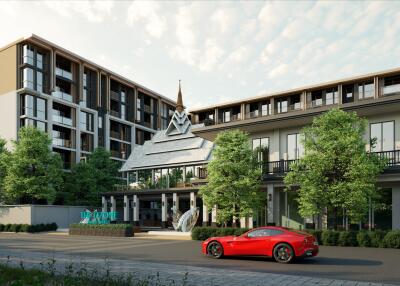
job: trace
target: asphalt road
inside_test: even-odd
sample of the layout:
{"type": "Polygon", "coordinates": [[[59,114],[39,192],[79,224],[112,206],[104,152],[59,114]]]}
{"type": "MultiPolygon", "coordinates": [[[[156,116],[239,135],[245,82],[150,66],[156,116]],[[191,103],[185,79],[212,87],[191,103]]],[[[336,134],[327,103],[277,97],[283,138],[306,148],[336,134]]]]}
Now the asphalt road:
{"type": "Polygon", "coordinates": [[[83,259],[92,257],[111,258],[162,263],[208,267],[224,269],[274,273],[315,277],[322,278],[363,281],[398,284],[400,285],[400,250],[371,248],[337,247],[320,247],[320,255],[314,258],[305,259],[289,265],[278,264],[269,258],[259,257],[236,257],[217,260],[205,257],[201,253],[201,242],[182,240],[162,240],[142,238],[117,238],[74,236],[47,234],[17,234],[1,233],[0,238],[0,249],[9,250],[21,250],[45,252],[49,254],[49,259],[52,253],[57,252],[79,256],[83,259]]]}

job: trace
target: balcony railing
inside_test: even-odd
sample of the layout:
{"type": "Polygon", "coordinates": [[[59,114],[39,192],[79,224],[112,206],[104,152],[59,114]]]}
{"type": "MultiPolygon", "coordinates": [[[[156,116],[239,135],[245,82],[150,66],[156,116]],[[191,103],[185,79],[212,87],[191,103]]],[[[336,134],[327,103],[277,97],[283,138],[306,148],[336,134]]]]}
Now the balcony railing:
{"type": "Polygon", "coordinates": [[[110,137],[116,139],[125,141],[130,142],[130,140],[129,136],[125,135],[125,137],[122,133],[112,130],[110,130],[110,137]]]}
{"type": "Polygon", "coordinates": [[[111,156],[115,158],[126,159],[126,152],[122,151],[120,152],[115,150],[111,150],[111,156]]]}
{"type": "MultiPolygon", "coordinates": [[[[70,126],[74,125],[73,124],[72,119],[67,117],[61,116],[57,114],[53,114],[52,116],[52,120],[59,123],[70,126]]],[[[57,112],[55,111],[53,110],[53,112],[57,112]]]]}
{"type": "Polygon", "coordinates": [[[53,145],[67,148],[73,148],[73,145],[71,140],[59,138],[53,138],[52,141],[53,145]]]}
{"type": "Polygon", "coordinates": [[[57,76],[60,76],[64,78],[68,79],[72,81],[72,73],[57,67],[56,67],[55,71],[57,76]]]}
{"type": "Polygon", "coordinates": [[[400,84],[393,84],[395,85],[391,85],[383,87],[383,94],[386,95],[394,94],[396,93],[400,93],[400,84]]]}
{"type": "Polygon", "coordinates": [[[303,109],[303,103],[301,102],[297,102],[289,105],[289,109],[290,111],[294,111],[303,109]]]}
{"type": "Polygon", "coordinates": [[[261,113],[257,110],[253,111],[246,113],[246,119],[255,118],[259,117],[261,113]]]}
{"type": "Polygon", "coordinates": [[[281,175],[287,173],[289,170],[290,172],[290,164],[296,161],[297,160],[281,160],[279,161],[275,161],[263,162],[262,165],[262,171],[264,175],[281,175]]]}
{"type": "Polygon", "coordinates": [[[119,101],[120,99],[120,97],[118,93],[114,91],[110,91],[110,95],[111,99],[112,99],[119,101]]]}
{"type": "Polygon", "coordinates": [[[391,150],[393,151],[388,151],[374,152],[374,154],[376,154],[381,158],[385,158],[389,161],[387,161],[387,165],[388,167],[399,166],[400,168],[400,150],[391,150]]]}
{"type": "Polygon", "coordinates": [[[223,118],[219,118],[218,121],[219,125],[221,123],[226,123],[230,122],[237,121],[241,120],[241,114],[239,113],[231,115],[230,114],[229,120],[224,120],[223,118]]]}
{"type": "Polygon", "coordinates": [[[151,106],[145,105],[144,106],[144,110],[145,112],[152,113],[151,106]]]}
{"type": "Polygon", "coordinates": [[[65,100],[69,102],[73,102],[73,99],[72,95],[69,94],[61,91],[54,91],[52,94],[54,97],[65,100]]]}
{"type": "MultiPolygon", "coordinates": [[[[290,165],[297,160],[282,160],[278,161],[273,161],[265,162],[261,163],[263,175],[283,175],[288,172],[290,171],[290,165]]],[[[400,150],[393,150],[391,151],[374,152],[372,153],[377,154],[380,158],[385,158],[388,160],[387,163],[387,169],[398,166],[400,169],[400,150]]]]}

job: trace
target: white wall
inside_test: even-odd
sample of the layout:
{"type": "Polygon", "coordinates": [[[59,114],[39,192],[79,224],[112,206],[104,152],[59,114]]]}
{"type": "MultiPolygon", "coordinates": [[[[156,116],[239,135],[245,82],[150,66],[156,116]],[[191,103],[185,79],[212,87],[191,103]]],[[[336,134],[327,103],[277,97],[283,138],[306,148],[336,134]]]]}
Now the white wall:
{"type": "Polygon", "coordinates": [[[12,148],[11,140],[17,140],[18,122],[18,115],[19,113],[17,109],[17,102],[18,98],[17,93],[14,91],[6,94],[0,95],[0,137],[7,140],[7,148],[10,149],[12,148]]]}
{"type": "Polygon", "coordinates": [[[79,223],[80,219],[80,212],[85,211],[86,207],[76,206],[67,206],[45,205],[6,205],[4,206],[0,206],[0,224],[28,224],[32,225],[41,223],[46,224],[56,222],[59,228],[68,228],[71,223],[79,223]]]}

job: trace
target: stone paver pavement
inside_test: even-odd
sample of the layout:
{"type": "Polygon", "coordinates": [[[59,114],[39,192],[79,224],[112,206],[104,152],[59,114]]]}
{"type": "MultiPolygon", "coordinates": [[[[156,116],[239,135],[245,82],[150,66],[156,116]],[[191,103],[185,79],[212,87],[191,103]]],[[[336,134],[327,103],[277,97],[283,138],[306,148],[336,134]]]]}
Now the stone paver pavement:
{"type": "Polygon", "coordinates": [[[371,286],[383,285],[387,286],[390,284],[385,284],[351,281],[339,280],[280,274],[254,272],[211,268],[186,265],[186,266],[172,264],[116,259],[104,259],[58,253],[53,253],[13,250],[3,250],[0,250],[0,263],[9,263],[15,265],[19,265],[22,260],[24,266],[30,268],[38,268],[42,267],[40,263],[48,261],[52,259],[56,261],[55,266],[58,271],[63,271],[67,265],[72,263],[77,267],[82,264],[86,269],[92,269],[103,270],[110,269],[112,273],[129,273],[139,278],[157,277],[163,282],[175,281],[176,285],[208,285],[217,286],[227,285],[232,286],[249,285],[254,286],[258,285],[303,286],[340,286],[345,286],[349,285],[360,286],[366,285],[371,286]]]}

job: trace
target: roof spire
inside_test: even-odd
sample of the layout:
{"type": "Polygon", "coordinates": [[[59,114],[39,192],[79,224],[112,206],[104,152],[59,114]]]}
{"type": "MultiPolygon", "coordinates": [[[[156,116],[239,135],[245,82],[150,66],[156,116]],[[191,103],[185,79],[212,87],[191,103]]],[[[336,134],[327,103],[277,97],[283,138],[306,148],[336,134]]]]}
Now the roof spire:
{"type": "Polygon", "coordinates": [[[181,80],[179,80],[179,87],[178,96],[177,100],[176,109],[178,112],[182,112],[184,109],[182,97],[181,86],[181,80]]]}

